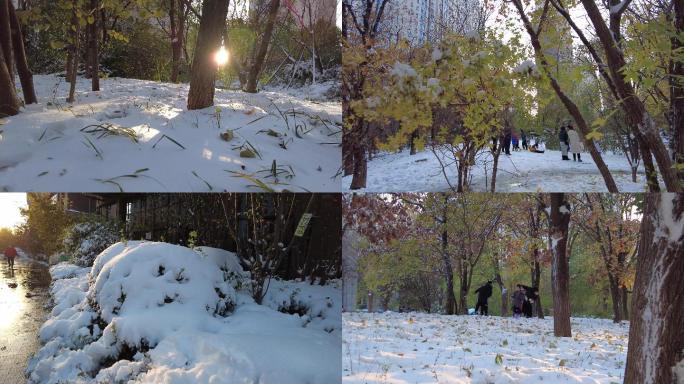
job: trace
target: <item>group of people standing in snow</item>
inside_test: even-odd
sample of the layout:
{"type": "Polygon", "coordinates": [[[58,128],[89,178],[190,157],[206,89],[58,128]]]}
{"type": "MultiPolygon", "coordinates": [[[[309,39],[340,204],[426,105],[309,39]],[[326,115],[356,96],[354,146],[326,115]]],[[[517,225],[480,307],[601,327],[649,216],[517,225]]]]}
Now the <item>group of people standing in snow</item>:
{"type": "MultiPolygon", "coordinates": [[[[517,283],[516,289],[512,295],[512,303],[513,317],[517,318],[524,316],[528,318],[532,318],[532,304],[539,299],[539,291],[537,287],[531,287],[517,283]]],[[[492,294],[492,281],[490,280],[474,291],[478,296],[477,302],[474,313],[487,316],[488,314],[488,300],[492,294]]]]}
{"type": "Polygon", "coordinates": [[[512,296],[513,306],[512,304],[513,316],[517,318],[523,316],[530,318],[532,317],[532,305],[539,297],[539,293],[538,288],[526,286],[527,285],[517,284],[514,292],[512,296]]]}
{"type": "MultiPolygon", "coordinates": [[[[511,150],[516,151],[520,151],[522,145],[522,150],[525,150],[536,153],[545,153],[545,148],[544,143],[538,138],[534,138],[530,140],[524,130],[520,129],[520,137],[510,129],[501,139],[501,152],[507,155],[511,155],[511,150]]],[[[492,138],[493,143],[492,150],[496,151],[498,138],[492,138]]]]}
{"type": "MultiPolygon", "coordinates": [[[[545,153],[545,148],[544,143],[538,138],[529,139],[525,131],[520,129],[520,137],[510,129],[501,139],[501,152],[507,155],[511,155],[511,150],[516,151],[521,150],[522,143],[522,150],[526,150],[536,153],[545,153]]],[[[570,122],[567,125],[561,126],[558,136],[562,156],[562,160],[569,160],[569,153],[572,153],[574,161],[582,162],[581,154],[584,150],[582,141],[579,134],[574,128],[570,122]]],[[[497,138],[493,138],[493,151],[497,150],[497,138]]]]}
{"type": "Polygon", "coordinates": [[[582,142],[579,135],[572,125],[568,124],[567,126],[561,126],[558,138],[559,138],[561,152],[562,154],[562,160],[570,160],[568,156],[568,152],[572,153],[573,157],[573,161],[577,161],[582,162],[581,155],[583,148],[582,142]]]}

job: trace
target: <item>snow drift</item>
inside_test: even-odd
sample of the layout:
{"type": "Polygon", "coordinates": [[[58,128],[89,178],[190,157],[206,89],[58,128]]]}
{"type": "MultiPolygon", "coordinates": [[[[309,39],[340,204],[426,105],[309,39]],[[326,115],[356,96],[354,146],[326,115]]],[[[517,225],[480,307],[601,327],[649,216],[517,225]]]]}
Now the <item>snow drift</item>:
{"type": "Polygon", "coordinates": [[[252,191],[256,188],[295,191],[338,192],[340,188],[339,170],[341,166],[341,134],[342,110],[340,101],[311,101],[308,93],[319,93],[318,87],[263,91],[257,94],[221,89],[216,90],[215,106],[195,111],[186,110],[188,85],[119,78],[102,79],[102,92],[90,91],[89,79],[79,77],[77,81],[76,103],[64,103],[70,86],[58,75],[35,75],[34,80],[40,103],[26,106],[19,115],[0,119],[0,190],[63,192],[76,191],[105,192],[166,192],[252,191]]]}

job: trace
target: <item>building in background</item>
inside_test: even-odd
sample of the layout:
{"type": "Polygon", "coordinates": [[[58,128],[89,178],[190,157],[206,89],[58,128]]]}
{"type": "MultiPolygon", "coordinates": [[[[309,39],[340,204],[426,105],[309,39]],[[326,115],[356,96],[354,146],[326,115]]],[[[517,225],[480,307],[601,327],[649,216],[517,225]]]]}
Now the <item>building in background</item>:
{"type": "MultiPolygon", "coordinates": [[[[289,14],[302,28],[308,28],[312,25],[320,21],[324,21],[335,24],[337,18],[338,0],[281,0],[281,15],[285,15],[289,14]]],[[[249,12],[252,16],[256,11],[260,14],[266,14],[270,0],[249,0],[249,12]]]]}
{"type": "Polygon", "coordinates": [[[303,26],[307,28],[319,21],[325,21],[331,23],[336,23],[337,7],[337,0],[282,0],[283,5],[298,22],[303,26]]]}
{"type": "MultiPolygon", "coordinates": [[[[465,34],[484,27],[483,8],[480,0],[391,0],[386,4],[381,31],[387,37],[389,42],[396,42],[403,39],[415,47],[429,42],[433,43],[443,38],[447,33],[452,32],[465,34]]],[[[383,0],[375,0],[379,7],[383,0]]]]}

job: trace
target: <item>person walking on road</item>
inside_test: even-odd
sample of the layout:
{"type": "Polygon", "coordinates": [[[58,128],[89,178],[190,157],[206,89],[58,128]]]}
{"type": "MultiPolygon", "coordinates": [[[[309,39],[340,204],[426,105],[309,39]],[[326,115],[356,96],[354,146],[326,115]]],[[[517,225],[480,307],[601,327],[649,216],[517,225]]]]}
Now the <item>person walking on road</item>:
{"type": "Polygon", "coordinates": [[[14,266],[14,260],[17,255],[17,252],[15,248],[11,246],[9,246],[4,250],[4,254],[7,259],[8,266],[9,266],[11,270],[14,266]]]}

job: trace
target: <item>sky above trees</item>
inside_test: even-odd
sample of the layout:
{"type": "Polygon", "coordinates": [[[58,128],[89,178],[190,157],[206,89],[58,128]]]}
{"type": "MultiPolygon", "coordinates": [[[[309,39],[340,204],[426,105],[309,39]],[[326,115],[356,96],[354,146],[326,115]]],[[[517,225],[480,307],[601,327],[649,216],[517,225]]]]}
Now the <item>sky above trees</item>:
{"type": "Polygon", "coordinates": [[[22,223],[24,219],[22,217],[19,209],[26,206],[26,193],[0,193],[0,228],[12,228],[22,223]]]}

